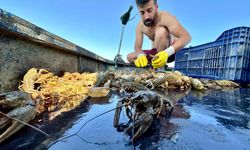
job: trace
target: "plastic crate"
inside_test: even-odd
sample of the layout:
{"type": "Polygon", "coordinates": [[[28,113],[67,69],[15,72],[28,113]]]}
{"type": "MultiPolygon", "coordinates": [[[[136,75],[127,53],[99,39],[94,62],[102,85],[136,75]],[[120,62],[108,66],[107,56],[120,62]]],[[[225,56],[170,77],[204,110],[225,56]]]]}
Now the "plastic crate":
{"type": "Polygon", "coordinates": [[[176,53],[175,64],[175,70],[178,70],[189,76],[217,79],[222,79],[238,81],[243,82],[250,82],[250,27],[238,27],[226,31],[221,34],[214,42],[204,44],[193,47],[185,48],[176,53]]]}

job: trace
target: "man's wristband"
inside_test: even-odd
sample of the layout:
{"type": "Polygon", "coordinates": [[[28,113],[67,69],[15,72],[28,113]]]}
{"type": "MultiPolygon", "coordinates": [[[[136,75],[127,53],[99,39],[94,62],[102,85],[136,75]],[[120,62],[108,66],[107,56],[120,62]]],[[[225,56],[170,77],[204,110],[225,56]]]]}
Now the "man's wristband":
{"type": "Polygon", "coordinates": [[[167,57],[169,57],[175,53],[175,50],[173,46],[170,46],[170,47],[165,50],[165,51],[169,56],[167,57]]]}
{"type": "Polygon", "coordinates": [[[137,58],[138,58],[143,55],[145,56],[147,55],[143,52],[139,54],[138,53],[137,58]]]}

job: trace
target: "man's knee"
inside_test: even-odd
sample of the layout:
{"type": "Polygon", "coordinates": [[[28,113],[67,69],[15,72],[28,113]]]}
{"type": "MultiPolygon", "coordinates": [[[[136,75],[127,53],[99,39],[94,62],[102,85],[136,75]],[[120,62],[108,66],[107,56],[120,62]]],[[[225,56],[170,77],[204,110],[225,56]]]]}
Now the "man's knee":
{"type": "Polygon", "coordinates": [[[155,35],[155,39],[154,44],[157,49],[157,50],[162,49],[160,50],[165,49],[170,46],[169,32],[166,27],[165,27],[160,26],[156,28],[155,35]]]}
{"type": "Polygon", "coordinates": [[[166,40],[167,40],[169,33],[166,27],[160,26],[156,28],[155,35],[155,39],[158,39],[163,40],[161,39],[166,40]]]}

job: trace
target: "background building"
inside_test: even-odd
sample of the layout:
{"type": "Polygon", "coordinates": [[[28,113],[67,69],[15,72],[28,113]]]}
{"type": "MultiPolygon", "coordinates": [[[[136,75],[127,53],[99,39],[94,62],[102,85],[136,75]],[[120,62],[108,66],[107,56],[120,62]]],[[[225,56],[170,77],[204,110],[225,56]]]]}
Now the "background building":
{"type": "Polygon", "coordinates": [[[222,79],[238,81],[243,82],[250,82],[250,27],[238,27],[223,32],[214,42],[204,44],[193,47],[185,48],[181,50],[176,54],[175,63],[175,70],[178,70],[189,76],[198,77],[217,79],[222,79]]]}

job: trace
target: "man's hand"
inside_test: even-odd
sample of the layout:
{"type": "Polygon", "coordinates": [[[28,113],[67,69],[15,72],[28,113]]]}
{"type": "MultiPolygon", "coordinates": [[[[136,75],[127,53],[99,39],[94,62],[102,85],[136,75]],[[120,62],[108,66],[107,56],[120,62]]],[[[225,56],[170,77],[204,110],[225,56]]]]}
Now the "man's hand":
{"type": "Polygon", "coordinates": [[[173,55],[175,52],[174,48],[175,47],[171,46],[170,47],[163,51],[158,52],[153,58],[152,60],[152,64],[153,68],[160,68],[165,66],[167,62],[169,56],[173,55]]]}
{"type": "Polygon", "coordinates": [[[139,53],[141,54],[138,54],[137,58],[134,63],[135,63],[136,67],[145,67],[148,63],[148,61],[145,54],[143,53],[139,53]]]}
{"type": "Polygon", "coordinates": [[[154,57],[152,60],[152,64],[153,68],[160,68],[165,66],[167,62],[167,60],[169,56],[167,52],[165,51],[160,51],[162,52],[158,52],[154,57]]]}

